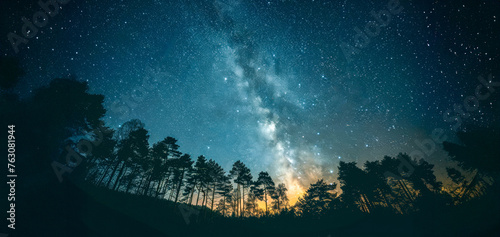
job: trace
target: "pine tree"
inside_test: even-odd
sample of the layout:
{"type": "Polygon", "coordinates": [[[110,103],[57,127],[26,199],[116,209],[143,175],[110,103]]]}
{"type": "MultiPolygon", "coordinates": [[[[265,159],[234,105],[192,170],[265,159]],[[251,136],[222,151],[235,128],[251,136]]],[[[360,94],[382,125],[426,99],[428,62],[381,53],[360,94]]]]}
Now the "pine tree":
{"type": "Polygon", "coordinates": [[[336,187],[336,183],[331,184],[327,184],[322,178],[315,183],[310,185],[304,196],[300,197],[296,205],[298,209],[302,216],[311,217],[317,218],[325,214],[330,208],[333,201],[337,196],[334,191],[336,187]]]}
{"type": "Polygon", "coordinates": [[[245,193],[245,189],[249,187],[251,185],[252,177],[250,170],[246,166],[246,165],[239,160],[234,163],[232,168],[230,172],[230,176],[234,181],[235,184],[237,184],[237,215],[240,217],[244,216],[243,215],[245,203],[244,202],[245,193]]]}
{"type": "Polygon", "coordinates": [[[185,154],[180,157],[180,158],[175,160],[174,167],[175,167],[174,174],[174,182],[176,186],[176,191],[175,198],[174,202],[177,203],[181,189],[182,188],[186,172],[189,170],[194,162],[191,159],[190,155],[186,154],[185,154]]]}
{"type": "Polygon", "coordinates": [[[258,186],[262,187],[265,206],[265,214],[267,215],[269,214],[268,207],[268,200],[271,198],[275,191],[275,186],[274,182],[271,177],[267,172],[260,172],[257,181],[258,186]]]}

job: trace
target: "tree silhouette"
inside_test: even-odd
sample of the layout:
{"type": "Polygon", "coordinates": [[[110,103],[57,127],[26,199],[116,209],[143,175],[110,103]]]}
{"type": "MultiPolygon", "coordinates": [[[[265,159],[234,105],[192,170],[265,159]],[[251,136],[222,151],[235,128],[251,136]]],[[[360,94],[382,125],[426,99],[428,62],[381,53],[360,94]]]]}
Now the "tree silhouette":
{"type": "MultiPolygon", "coordinates": [[[[211,183],[212,193],[212,200],[210,209],[213,210],[215,199],[216,198],[215,194],[218,193],[218,190],[221,186],[221,182],[222,183],[226,180],[225,172],[221,166],[216,162],[214,160],[210,159],[208,163],[209,175],[211,183]]],[[[223,186],[222,186],[223,189],[225,187],[223,186]]]]}
{"type": "MultiPolygon", "coordinates": [[[[23,178],[23,185],[16,185],[16,209],[20,212],[31,212],[32,216],[19,217],[25,227],[15,231],[20,235],[25,236],[37,235],[31,229],[46,230],[56,236],[63,236],[75,229],[81,229],[80,233],[74,235],[83,236],[86,231],[78,217],[82,212],[81,204],[86,199],[75,184],[83,181],[87,170],[93,162],[87,163],[92,157],[89,146],[84,150],[79,142],[84,138],[88,138],[94,129],[99,129],[102,118],[106,111],[103,106],[104,96],[91,94],[87,83],[68,78],[53,79],[49,85],[35,90],[32,96],[20,100],[18,96],[9,93],[8,89],[14,87],[21,74],[18,69],[2,62],[0,73],[0,78],[2,89],[0,89],[0,121],[3,125],[16,124],[16,142],[23,148],[16,149],[16,163],[18,175],[23,178]],[[36,216],[43,216],[53,222],[42,221],[36,216]],[[77,154],[82,150],[88,154],[77,154]],[[73,219],[71,223],[64,218],[73,219]],[[51,168],[51,164],[59,165],[51,168]],[[73,159],[68,159],[70,153],[73,159]],[[61,169],[51,169],[57,166],[61,169]]],[[[2,141],[8,137],[3,135],[2,141]]]]}
{"type": "Polygon", "coordinates": [[[327,184],[322,178],[315,183],[310,185],[305,194],[301,198],[300,196],[296,205],[298,211],[305,217],[310,217],[317,218],[325,214],[329,209],[333,200],[338,196],[334,191],[336,188],[336,183],[331,184],[327,184]]]}
{"type": "Polygon", "coordinates": [[[393,196],[396,202],[397,203],[393,203],[395,208],[397,208],[400,213],[405,213],[413,211],[414,209],[413,201],[415,200],[413,190],[410,186],[408,180],[404,178],[412,175],[414,171],[414,165],[411,166],[411,172],[408,172],[401,169],[401,164],[411,164],[409,160],[405,160],[406,155],[398,154],[397,158],[386,156],[382,159],[381,164],[382,169],[385,170],[384,175],[388,173],[396,174],[400,174],[402,176],[395,176],[397,177],[389,176],[387,178],[388,183],[395,194],[393,196]]]}
{"type": "Polygon", "coordinates": [[[476,174],[470,183],[466,178],[458,169],[446,167],[448,177],[458,186],[455,189],[451,191],[451,195],[453,196],[455,204],[459,204],[465,201],[467,201],[475,197],[478,197],[484,194],[485,189],[485,185],[479,182],[476,174]]]}
{"type": "Polygon", "coordinates": [[[380,161],[368,161],[364,164],[366,175],[366,183],[368,194],[368,198],[372,199],[378,203],[380,207],[388,207],[399,210],[397,212],[401,212],[400,208],[396,202],[396,197],[392,194],[392,190],[390,186],[387,181],[387,179],[384,174],[386,169],[383,165],[384,163],[380,161]]]}
{"type": "Polygon", "coordinates": [[[190,194],[188,193],[190,192],[186,193],[190,196],[189,201],[190,205],[193,201],[194,192],[197,191],[196,205],[198,205],[198,201],[201,190],[206,186],[206,176],[208,172],[207,170],[208,168],[207,161],[205,157],[203,156],[199,156],[191,172],[190,176],[188,180],[188,185],[186,190],[191,190],[190,194]]]}
{"type": "Polygon", "coordinates": [[[165,139],[158,143],[154,146],[152,151],[154,159],[158,159],[160,164],[158,167],[154,167],[159,169],[154,172],[159,176],[156,182],[155,196],[157,197],[167,188],[170,183],[173,170],[173,160],[177,159],[181,156],[181,152],[177,150],[180,149],[175,138],[171,137],[166,137],[165,139]]]}
{"type": "Polygon", "coordinates": [[[183,185],[184,177],[186,173],[191,167],[194,162],[191,159],[190,155],[186,154],[184,154],[178,159],[174,161],[174,165],[175,169],[174,174],[174,182],[176,185],[176,191],[175,198],[174,202],[177,203],[181,189],[183,185]]]}
{"type": "Polygon", "coordinates": [[[145,189],[144,187],[144,192],[146,195],[150,194],[157,197],[159,195],[158,191],[161,186],[162,181],[168,167],[166,153],[168,149],[165,144],[165,139],[153,144],[149,151],[149,155],[152,163],[148,171],[149,175],[147,183],[145,189]]]}
{"type": "Polygon", "coordinates": [[[288,206],[287,188],[286,188],[285,184],[281,183],[276,187],[276,189],[273,195],[272,194],[273,204],[272,202],[273,209],[275,209],[278,214],[284,207],[288,206]]]}
{"type": "Polygon", "coordinates": [[[263,201],[264,199],[264,192],[262,188],[260,186],[258,181],[256,181],[251,184],[250,188],[246,205],[247,211],[249,215],[250,216],[254,216],[258,210],[259,209],[257,201],[263,201]]]}
{"type": "MultiPolygon", "coordinates": [[[[456,161],[459,167],[471,174],[472,178],[469,182],[458,170],[451,168],[447,168],[448,175],[458,186],[454,193],[456,205],[462,203],[478,198],[482,197],[485,202],[494,201],[500,194],[500,185],[498,181],[500,178],[500,162],[497,155],[500,154],[500,130],[497,126],[489,129],[479,128],[470,129],[466,132],[457,132],[457,136],[461,144],[459,144],[443,141],[443,147],[452,160],[456,161]]],[[[495,210],[500,209],[500,205],[496,205],[491,207],[495,210]]]]}
{"type": "Polygon", "coordinates": [[[491,129],[474,129],[467,132],[457,132],[457,136],[462,144],[457,144],[445,141],[443,145],[444,150],[447,151],[452,160],[457,161],[459,166],[465,170],[472,172],[477,169],[481,174],[493,176],[496,178],[500,172],[500,159],[497,158],[500,153],[500,129],[496,128],[491,129]]]}
{"type": "MultiPolygon", "coordinates": [[[[151,146],[148,151],[147,158],[147,162],[144,163],[143,169],[143,176],[141,182],[137,191],[139,194],[139,192],[146,196],[150,194],[151,183],[155,180],[159,180],[161,176],[160,174],[161,168],[160,170],[161,164],[161,158],[155,157],[153,154],[153,149],[151,146]]],[[[156,143],[152,145],[155,147],[157,143],[156,143]]]]}
{"type": "MultiPolygon", "coordinates": [[[[31,135],[33,143],[29,146],[38,150],[39,157],[52,157],[56,154],[61,152],[59,148],[64,147],[68,144],[68,139],[81,136],[87,132],[99,128],[102,118],[106,111],[102,105],[104,98],[102,95],[94,95],[88,94],[88,84],[85,82],[79,82],[73,79],[54,79],[48,87],[38,89],[33,97],[28,101],[26,106],[32,116],[38,118],[30,122],[34,129],[31,135]]],[[[48,160],[39,159],[34,160],[38,166],[42,166],[48,160]]],[[[75,146],[71,148],[77,150],[76,145],[79,141],[74,141],[75,146]]]]}
{"type": "Polygon", "coordinates": [[[251,170],[246,167],[246,165],[239,160],[234,163],[232,168],[230,171],[230,176],[234,181],[235,184],[237,184],[237,193],[236,197],[237,205],[237,215],[241,217],[242,217],[244,210],[243,210],[245,205],[244,201],[245,193],[245,188],[249,187],[251,184],[252,180],[252,176],[250,171],[251,170]]]}
{"type": "MultiPolygon", "coordinates": [[[[439,192],[441,189],[442,183],[437,181],[436,177],[434,174],[433,169],[434,165],[429,163],[421,158],[418,162],[416,161],[412,162],[417,165],[414,166],[415,170],[413,174],[408,178],[413,184],[414,188],[418,190],[423,193],[430,192],[439,192]]],[[[411,159],[407,155],[405,159],[411,159]]]]}
{"type": "Polygon", "coordinates": [[[219,185],[218,192],[222,198],[220,199],[218,204],[217,209],[225,217],[227,212],[230,208],[231,198],[231,192],[233,188],[230,177],[226,175],[223,175],[220,180],[219,185]]]}
{"type": "Polygon", "coordinates": [[[269,214],[268,207],[268,201],[272,196],[275,192],[275,186],[274,182],[271,177],[267,172],[260,172],[257,181],[258,186],[262,189],[264,202],[265,204],[265,214],[267,215],[269,214]]]}
{"type": "Polygon", "coordinates": [[[358,207],[364,212],[370,212],[373,207],[372,203],[368,197],[367,193],[371,193],[370,186],[365,182],[367,179],[367,174],[361,169],[357,167],[355,162],[345,162],[341,161],[339,164],[339,175],[338,179],[341,185],[342,193],[341,197],[343,201],[348,208],[358,207]]]}
{"type": "Polygon", "coordinates": [[[115,149],[117,142],[114,138],[114,130],[106,126],[102,126],[99,131],[93,132],[94,141],[96,141],[91,153],[87,158],[86,166],[86,170],[90,170],[94,169],[93,173],[89,175],[88,179],[94,181],[97,186],[100,186],[103,181],[112,167],[112,163],[115,158],[115,149]],[[99,173],[101,173],[98,179],[99,173]]]}
{"type": "Polygon", "coordinates": [[[133,181],[136,177],[134,176],[139,172],[141,160],[146,158],[149,150],[148,140],[149,138],[148,131],[143,128],[144,125],[138,120],[133,120],[128,124],[124,124],[122,132],[126,129],[128,129],[128,135],[120,140],[118,144],[117,155],[121,167],[118,174],[112,189],[118,190],[121,180],[127,168],[130,171],[126,177],[128,183],[126,187],[126,193],[130,189],[133,181]],[[137,128],[135,128],[137,124],[142,124],[137,128]]]}

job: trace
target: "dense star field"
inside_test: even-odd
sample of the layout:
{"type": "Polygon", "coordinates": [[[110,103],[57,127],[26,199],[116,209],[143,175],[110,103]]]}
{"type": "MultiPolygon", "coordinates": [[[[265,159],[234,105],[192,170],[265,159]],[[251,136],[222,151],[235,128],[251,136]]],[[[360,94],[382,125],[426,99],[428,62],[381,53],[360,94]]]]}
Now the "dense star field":
{"type": "Polygon", "coordinates": [[[26,98],[55,78],[74,76],[81,81],[88,81],[90,92],[105,95],[106,123],[115,129],[128,120],[136,118],[144,122],[150,134],[150,145],[170,135],[178,139],[181,151],[195,156],[204,155],[217,161],[227,171],[236,160],[242,160],[253,172],[268,171],[277,184],[283,182],[287,185],[292,202],[313,182],[322,177],[330,184],[336,180],[339,161],[355,161],[359,164],[404,152],[423,158],[436,166],[434,171],[440,181],[447,183],[445,167],[454,165],[438,143],[430,140],[436,132],[443,140],[456,141],[455,132],[469,126],[490,127],[500,113],[497,90],[488,81],[499,81],[500,2],[491,0],[475,1],[439,1],[424,3],[416,1],[363,1],[285,0],[255,1],[224,0],[196,1],[127,0],[113,1],[60,1],[47,20],[34,19],[32,15],[43,8],[34,1],[2,1],[0,50],[3,56],[18,56],[26,74],[13,91],[26,98]]]}

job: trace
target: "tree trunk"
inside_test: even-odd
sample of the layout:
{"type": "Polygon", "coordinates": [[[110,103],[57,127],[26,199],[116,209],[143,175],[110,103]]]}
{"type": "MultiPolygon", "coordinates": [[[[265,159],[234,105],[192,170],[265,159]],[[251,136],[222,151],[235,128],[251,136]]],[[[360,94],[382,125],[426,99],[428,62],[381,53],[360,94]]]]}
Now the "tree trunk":
{"type": "Polygon", "coordinates": [[[238,192],[237,197],[238,211],[238,216],[241,217],[241,190],[240,185],[239,183],[237,188],[238,192]]]}
{"type": "Polygon", "coordinates": [[[205,206],[206,194],[206,189],[202,189],[203,196],[202,201],[202,206],[205,206]]]}
{"type": "Polygon", "coordinates": [[[264,191],[265,197],[265,202],[266,216],[268,215],[267,199],[267,190],[264,191]]]}
{"type": "Polygon", "coordinates": [[[467,198],[468,193],[470,192],[471,188],[475,186],[477,182],[478,178],[478,173],[476,173],[476,174],[472,180],[465,188],[465,189],[460,196],[460,202],[461,202],[466,198],[467,198]]]}
{"type": "Polygon", "coordinates": [[[243,211],[242,215],[243,214],[242,216],[245,216],[245,185],[241,185],[242,190],[240,190],[244,193],[243,194],[241,197],[241,207],[243,208],[242,213],[243,211]]]}
{"type": "Polygon", "coordinates": [[[150,174],[147,178],[147,182],[144,188],[144,190],[143,195],[147,196],[148,195],[148,191],[149,191],[152,180],[152,174],[150,174]]]}
{"type": "Polygon", "coordinates": [[[128,193],[130,189],[135,178],[134,176],[136,175],[137,171],[134,169],[133,168],[131,175],[132,178],[131,179],[128,183],[126,187],[126,189],[125,193],[128,193]]]}
{"type": "MultiPolygon", "coordinates": [[[[197,193],[196,206],[198,206],[198,203],[201,190],[201,187],[199,188],[197,188],[197,193]]],[[[201,186],[201,184],[199,185],[201,186]]]]}
{"type": "Polygon", "coordinates": [[[118,184],[120,180],[126,165],[126,162],[123,162],[122,167],[121,167],[119,172],[117,176],[117,178],[112,189],[115,190],[116,190],[118,184]]]}
{"type": "Polygon", "coordinates": [[[178,184],[177,191],[174,203],[177,203],[178,199],[178,198],[182,184],[184,176],[185,170],[184,168],[183,168],[180,179],[179,180],[178,184]]]}
{"type": "Polygon", "coordinates": [[[189,205],[192,205],[194,193],[196,188],[196,182],[194,182],[191,192],[189,199],[189,205]]]}
{"type": "Polygon", "coordinates": [[[164,182],[160,190],[160,193],[163,192],[163,198],[166,198],[167,196],[167,190],[171,191],[169,189],[169,184],[168,180],[165,182],[164,182]]]}
{"type": "Polygon", "coordinates": [[[109,179],[108,180],[106,184],[106,187],[110,188],[109,187],[109,186],[119,166],[122,162],[120,161],[114,166],[116,167],[114,167],[109,179]]]}
{"type": "Polygon", "coordinates": [[[147,177],[145,176],[141,178],[140,181],[139,185],[137,186],[136,193],[137,194],[141,193],[141,188],[143,188],[143,185],[147,185],[146,184],[147,177]]]}
{"type": "Polygon", "coordinates": [[[160,194],[160,192],[165,182],[165,180],[159,180],[157,185],[155,193],[155,196],[157,199],[160,194]]]}
{"type": "Polygon", "coordinates": [[[192,187],[188,198],[189,202],[189,205],[192,205],[193,204],[193,200],[194,194],[196,187],[196,182],[192,187]]]}
{"type": "Polygon", "coordinates": [[[413,201],[414,200],[408,189],[406,188],[406,184],[403,183],[402,180],[397,181],[399,182],[400,186],[403,190],[406,195],[409,199],[411,201],[413,201]]]}
{"type": "Polygon", "coordinates": [[[226,198],[224,195],[223,199],[223,203],[224,205],[222,210],[223,212],[223,217],[225,217],[226,202],[226,198]]]}
{"type": "Polygon", "coordinates": [[[106,176],[110,168],[110,166],[107,166],[107,167],[104,173],[99,180],[96,185],[96,186],[100,186],[100,185],[106,176]]]}
{"type": "Polygon", "coordinates": [[[216,182],[214,182],[212,194],[212,199],[211,210],[213,211],[214,202],[215,198],[216,184],[216,182]]]}
{"type": "Polygon", "coordinates": [[[369,213],[372,211],[370,211],[372,208],[371,204],[369,200],[366,195],[367,194],[361,194],[361,196],[365,204],[367,212],[369,213]]]}
{"type": "MultiPolygon", "coordinates": [[[[164,180],[162,185],[160,187],[158,191],[157,189],[157,197],[159,194],[159,192],[163,191],[161,190],[166,190],[166,189],[168,186],[169,181],[171,174],[170,176],[170,172],[166,177],[166,180],[164,180]]],[[[164,196],[165,198],[165,195],[164,196]]]]}

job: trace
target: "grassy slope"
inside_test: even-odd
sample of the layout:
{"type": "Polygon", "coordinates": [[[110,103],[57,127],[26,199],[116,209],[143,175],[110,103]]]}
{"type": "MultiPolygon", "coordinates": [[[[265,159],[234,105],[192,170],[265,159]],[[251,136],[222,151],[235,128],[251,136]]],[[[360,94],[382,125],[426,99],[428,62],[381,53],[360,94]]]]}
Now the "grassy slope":
{"type": "MultiPolygon", "coordinates": [[[[453,209],[446,213],[435,212],[435,215],[420,216],[377,215],[351,216],[339,213],[332,217],[319,220],[307,220],[287,217],[275,218],[250,218],[242,220],[237,218],[222,218],[207,209],[200,211],[198,216],[193,215],[188,225],[185,220],[179,208],[169,201],[117,192],[89,185],[79,186],[87,197],[81,212],[81,219],[86,227],[89,236],[223,236],[338,236],[419,236],[436,234],[442,236],[465,236],[484,231],[481,235],[487,235],[493,231],[492,227],[498,220],[481,218],[478,214],[485,214],[483,210],[470,210],[474,207],[459,209],[453,209]]],[[[494,219],[498,218],[499,214],[490,213],[494,219]]]]}

